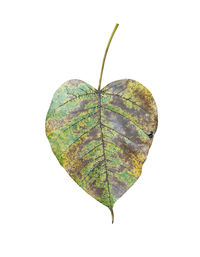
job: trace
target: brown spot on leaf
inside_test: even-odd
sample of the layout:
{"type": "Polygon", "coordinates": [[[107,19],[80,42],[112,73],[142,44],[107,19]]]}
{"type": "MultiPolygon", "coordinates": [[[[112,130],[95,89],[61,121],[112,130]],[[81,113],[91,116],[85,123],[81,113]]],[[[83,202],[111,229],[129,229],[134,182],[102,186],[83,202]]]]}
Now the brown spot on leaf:
{"type": "Polygon", "coordinates": [[[111,188],[111,192],[115,197],[117,199],[121,197],[127,190],[128,188],[126,184],[122,181],[121,181],[113,175],[114,176],[111,176],[110,182],[111,188]]]}
{"type": "Polygon", "coordinates": [[[97,188],[96,181],[95,179],[94,181],[89,183],[88,185],[89,191],[93,193],[94,196],[100,198],[102,196],[103,192],[105,189],[106,188],[102,188],[98,187],[97,188]]]}

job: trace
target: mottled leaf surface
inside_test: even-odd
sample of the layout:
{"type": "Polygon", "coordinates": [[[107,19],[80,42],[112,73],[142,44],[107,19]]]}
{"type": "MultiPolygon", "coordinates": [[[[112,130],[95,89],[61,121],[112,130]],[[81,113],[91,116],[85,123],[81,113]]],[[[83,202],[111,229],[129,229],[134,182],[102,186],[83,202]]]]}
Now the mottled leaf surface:
{"type": "Polygon", "coordinates": [[[53,151],[60,163],[74,180],[80,186],[89,194],[112,210],[114,204],[135,182],[141,174],[142,166],[146,158],[154,136],[157,126],[157,110],[155,102],[149,90],[139,83],[130,79],[125,79],[110,83],[100,91],[80,80],[71,80],[64,83],[54,94],[46,119],[46,134],[50,142],[53,151]]]}

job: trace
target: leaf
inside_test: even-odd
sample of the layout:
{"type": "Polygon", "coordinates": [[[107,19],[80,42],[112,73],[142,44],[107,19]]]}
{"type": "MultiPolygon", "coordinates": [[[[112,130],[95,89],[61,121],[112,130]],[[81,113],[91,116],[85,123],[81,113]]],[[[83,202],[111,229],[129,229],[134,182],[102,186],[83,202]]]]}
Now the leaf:
{"type": "Polygon", "coordinates": [[[146,158],[157,128],[157,110],[155,102],[150,92],[146,88],[136,81],[124,79],[117,81],[111,83],[101,90],[97,90],[83,81],[77,80],[71,80],[64,83],[54,94],[46,119],[46,134],[50,142],[53,151],[60,163],[79,186],[97,200],[109,208],[111,212],[114,204],[135,182],[140,176],[143,164],[146,158]]]}

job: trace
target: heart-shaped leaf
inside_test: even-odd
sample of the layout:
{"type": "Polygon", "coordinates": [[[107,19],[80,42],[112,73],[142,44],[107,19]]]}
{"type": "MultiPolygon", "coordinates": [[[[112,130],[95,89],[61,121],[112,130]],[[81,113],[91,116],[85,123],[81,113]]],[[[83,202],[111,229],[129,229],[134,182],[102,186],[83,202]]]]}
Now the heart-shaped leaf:
{"type": "Polygon", "coordinates": [[[71,80],[64,83],[55,93],[46,118],[46,134],[50,142],[53,151],[60,163],[74,180],[88,193],[103,204],[107,206],[112,212],[113,205],[135,182],[141,174],[142,166],[146,158],[154,136],[157,126],[157,110],[155,102],[149,90],[137,82],[129,79],[116,81],[111,83],[101,90],[97,90],[83,81],[77,80],[71,80]]]}

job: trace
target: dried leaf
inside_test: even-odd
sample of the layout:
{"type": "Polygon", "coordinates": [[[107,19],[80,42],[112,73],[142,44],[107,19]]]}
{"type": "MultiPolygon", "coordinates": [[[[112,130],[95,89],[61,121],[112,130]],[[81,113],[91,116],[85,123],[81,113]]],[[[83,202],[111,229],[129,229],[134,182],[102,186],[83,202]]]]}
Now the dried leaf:
{"type": "Polygon", "coordinates": [[[101,90],[97,90],[83,81],[77,80],[71,80],[64,83],[55,93],[46,118],[46,134],[50,142],[53,151],[60,163],[75,181],[80,186],[88,193],[97,200],[109,208],[111,212],[114,204],[135,182],[140,176],[143,164],[146,158],[157,128],[157,110],[155,102],[149,90],[136,81],[126,79],[113,82],[108,85],[101,90]]]}

